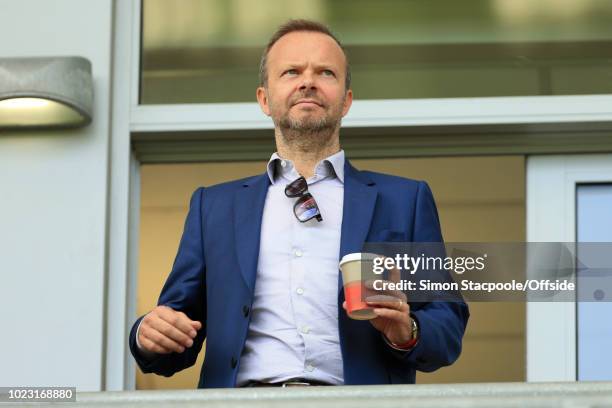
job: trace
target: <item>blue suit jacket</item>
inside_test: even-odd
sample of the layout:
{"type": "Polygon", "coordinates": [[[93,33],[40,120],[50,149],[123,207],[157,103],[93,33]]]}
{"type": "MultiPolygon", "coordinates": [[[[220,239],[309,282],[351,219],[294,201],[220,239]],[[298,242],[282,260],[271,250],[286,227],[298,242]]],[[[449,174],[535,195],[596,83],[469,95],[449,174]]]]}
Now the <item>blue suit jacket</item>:
{"type": "MultiPolygon", "coordinates": [[[[137,320],[131,330],[129,342],[131,351],[143,372],[152,372],[166,376],[193,365],[206,337],[206,353],[198,388],[234,387],[241,353],[247,336],[258,260],[261,222],[267,189],[270,183],[266,173],[258,176],[198,189],[193,194],[183,234],[172,270],[162,290],[158,303],[183,312],[192,319],[203,323],[192,347],[181,353],[162,354],[148,362],[138,352],[135,340],[136,329],[142,317],[137,320]]],[[[415,303],[410,306],[420,326],[420,342],[409,352],[399,352],[386,345],[381,335],[369,322],[349,319],[342,308],[344,299],[340,272],[338,286],[338,320],[345,384],[390,384],[415,382],[415,370],[432,371],[454,362],[460,354],[462,339],[469,315],[467,304],[460,302],[415,303]]],[[[436,208],[431,191],[426,183],[398,177],[357,170],[345,161],[344,201],[340,251],[340,257],[348,253],[361,251],[365,241],[382,242],[386,241],[441,242],[442,237],[436,208]]]]}

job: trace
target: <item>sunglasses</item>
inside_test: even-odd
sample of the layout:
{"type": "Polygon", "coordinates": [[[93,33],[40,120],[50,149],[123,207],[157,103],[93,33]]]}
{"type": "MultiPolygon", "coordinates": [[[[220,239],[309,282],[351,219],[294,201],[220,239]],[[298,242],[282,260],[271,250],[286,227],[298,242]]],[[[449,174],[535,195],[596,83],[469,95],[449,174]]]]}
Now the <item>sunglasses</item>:
{"type": "Polygon", "coordinates": [[[299,197],[299,198],[294,205],[293,210],[295,217],[301,222],[306,222],[315,217],[319,223],[323,220],[317,204],[313,196],[308,191],[308,186],[305,177],[300,177],[286,186],[285,191],[285,195],[290,198],[294,198],[299,197]]]}

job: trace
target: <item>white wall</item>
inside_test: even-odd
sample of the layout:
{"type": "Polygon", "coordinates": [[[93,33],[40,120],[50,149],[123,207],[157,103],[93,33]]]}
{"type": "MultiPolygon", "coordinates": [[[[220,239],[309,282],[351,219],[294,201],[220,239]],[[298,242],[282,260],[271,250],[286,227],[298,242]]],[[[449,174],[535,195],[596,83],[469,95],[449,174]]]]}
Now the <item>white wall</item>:
{"type": "Polygon", "coordinates": [[[107,200],[112,22],[112,0],[0,0],[0,57],[72,55],[83,56],[91,60],[95,87],[94,120],[90,126],[80,130],[15,133],[0,130],[0,291],[0,386],[50,385],[75,386],[80,390],[100,390],[103,385],[105,250],[107,200]]]}

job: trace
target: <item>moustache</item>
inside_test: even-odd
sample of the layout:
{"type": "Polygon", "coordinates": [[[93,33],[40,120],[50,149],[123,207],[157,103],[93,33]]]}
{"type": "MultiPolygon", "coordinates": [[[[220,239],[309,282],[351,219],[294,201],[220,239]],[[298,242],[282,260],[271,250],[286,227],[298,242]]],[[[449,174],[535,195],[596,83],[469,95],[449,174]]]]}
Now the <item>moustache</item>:
{"type": "Polygon", "coordinates": [[[294,106],[298,103],[305,101],[312,102],[322,107],[326,106],[321,100],[317,98],[307,94],[302,94],[295,97],[290,100],[290,106],[294,106]]]}

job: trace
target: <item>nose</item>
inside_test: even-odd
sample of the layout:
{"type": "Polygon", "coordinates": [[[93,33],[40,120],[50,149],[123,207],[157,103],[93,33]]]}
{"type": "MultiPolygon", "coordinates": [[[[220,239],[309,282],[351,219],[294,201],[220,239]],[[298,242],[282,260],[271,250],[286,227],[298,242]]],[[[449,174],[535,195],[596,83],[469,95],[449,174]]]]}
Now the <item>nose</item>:
{"type": "Polygon", "coordinates": [[[309,70],[305,70],[302,76],[302,81],[300,86],[300,90],[305,91],[309,90],[316,89],[316,86],[313,73],[309,70]]]}

